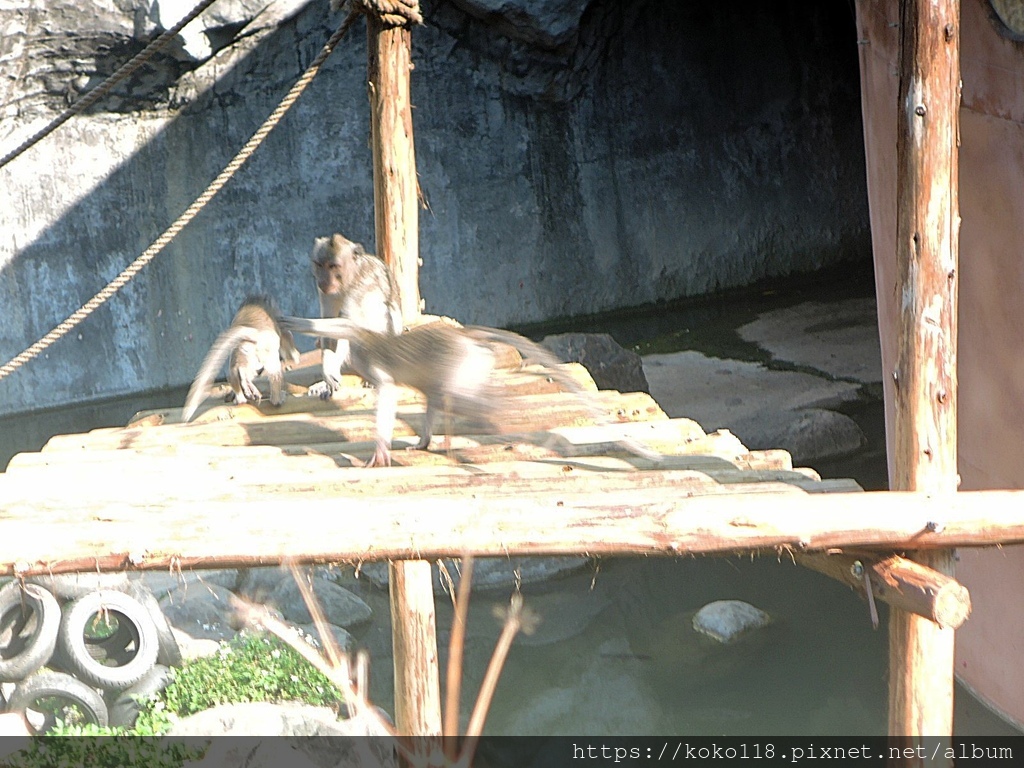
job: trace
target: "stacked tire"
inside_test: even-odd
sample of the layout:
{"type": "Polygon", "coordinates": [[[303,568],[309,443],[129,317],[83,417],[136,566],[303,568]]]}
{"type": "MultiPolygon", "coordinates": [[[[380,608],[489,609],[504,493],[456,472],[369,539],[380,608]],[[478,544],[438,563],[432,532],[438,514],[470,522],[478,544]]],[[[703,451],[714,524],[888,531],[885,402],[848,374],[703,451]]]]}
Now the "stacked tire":
{"type": "Polygon", "coordinates": [[[136,697],[144,697],[162,690],[174,678],[170,668],[181,665],[181,654],[168,623],[153,593],[142,583],[128,580],[124,574],[74,574],[31,578],[28,583],[12,582],[0,588],[0,684],[16,683],[5,704],[0,685],[0,711],[20,711],[34,731],[42,734],[58,722],[132,727],[141,709],[136,697]]]}

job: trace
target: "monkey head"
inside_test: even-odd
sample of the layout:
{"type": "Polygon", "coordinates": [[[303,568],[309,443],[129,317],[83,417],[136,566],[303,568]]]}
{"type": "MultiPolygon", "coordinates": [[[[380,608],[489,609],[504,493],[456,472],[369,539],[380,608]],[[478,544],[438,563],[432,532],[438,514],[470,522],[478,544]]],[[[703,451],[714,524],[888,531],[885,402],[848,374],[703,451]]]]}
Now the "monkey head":
{"type": "Polygon", "coordinates": [[[316,238],[311,256],[313,273],[320,293],[330,295],[338,295],[344,292],[351,286],[357,271],[357,260],[366,254],[362,245],[348,240],[339,233],[329,237],[316,238]]]}

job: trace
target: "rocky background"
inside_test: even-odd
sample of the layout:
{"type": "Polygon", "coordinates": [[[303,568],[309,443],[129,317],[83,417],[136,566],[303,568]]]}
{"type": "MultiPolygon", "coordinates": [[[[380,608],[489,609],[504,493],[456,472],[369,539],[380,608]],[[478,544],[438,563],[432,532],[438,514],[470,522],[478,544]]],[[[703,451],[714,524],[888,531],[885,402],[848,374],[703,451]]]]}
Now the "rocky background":
{"type": "MultiPolygon", "coordinates": [[[[511,325],[672,299],[870,256],[853,11],[844,3],[658,2],[651,0],[422,0],[426,24],[414,31],[413,95],[417,161],[425,207],[420,216],[421,288],[429,312],[451,315],[464,322],[511,325]]],[[[140,254],[207,185],[265,118],[344,17],[329,12],[327,0],[220,0],[148,66],[86,115],[79,116],[0,171],[0,361],[8,360],[57,324],[140,254]]],[[[373,248],[372,177],[365,84],[366,40],[360,21],[286,119],[230,184],[152,265],[68,338],[1,383],[0,414],[185,384],[245,293],[272,293],[287,312],[312,313],[317,306],[306,259],[313,237],[337,230],[373,248]]],[[[0,1],[0,152],[10,150],[187,12],[193,0],[0,1]]]]}

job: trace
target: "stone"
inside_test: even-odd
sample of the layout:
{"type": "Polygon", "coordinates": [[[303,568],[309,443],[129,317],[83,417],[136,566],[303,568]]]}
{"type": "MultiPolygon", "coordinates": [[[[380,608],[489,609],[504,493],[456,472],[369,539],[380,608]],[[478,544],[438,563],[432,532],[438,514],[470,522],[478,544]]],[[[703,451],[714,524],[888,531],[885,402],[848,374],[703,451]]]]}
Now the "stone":
{"type": "Polygon", "coordinates": [[[651,394],[669,416],[693,418],[708,432],[723,428],[730,430],[746,444],[748,437],[736,425],[754,423],[768,415],[814,408],[832,408],[855,400],[859,394],[859,386],[851,382],[833,381],[807,373],[771,370],[757,363],[711,357],[695,351],[645,355],[643,363],[651,394]]]}
{"type": "Polygon", "coordinates": [[[171,631],[177,643],[183,659],[188,660],[211,657],[217,653],[221,646],[221,640],[199,637],[194,637],[187,632],[176,627],[172,626],[171,631]]]}
{"type": "Polygon", "coordinates": [[[366,764],[388,768],[396,765],[393,744],[385,737],[389,735],[381,719],[349,718],[341,721],[331,709],[290,702],[280,703],[255,702],[220,705],[182,719],[172,727],[166,736],[177,739],[203,737],[232,736],[232,739],[215,739],[201,760],[185,764],[194,768],[276,768],[283,766],[302,768],[357,768],[366,764]],[[311,739],[310,736],[373,736],[378,738],[311,739]]]}
{"type": "Polygon", "coordinates": [[[540,343],[563,361],[580,363],[587,368],[599,389],[623,392],[649,392],[649,386],[643,370],[641,357],[633,351],[624,349],[609,334],[581,333],[564,333],[545,337],[540,343]]]}
{"type": "Polygon", "coordinates": [[[339,720],[337,714],[329,708],[294,702],[273,703],[267,702],[245,702],[220,705],[184,718],[175,724],[167,735],[174,736],[330,736],[365,735],[373,731],[372,726],[363,720],[339,720]]]}
{"type": "Polygon", "coordinates": [[[790,422],[783,432],[776,437],[772,446],[749,445],[753,448],[772,447],[788,450],[796,463],[812,463],[817,460],[832,459],[850,454],[862,448],[867,443],[867,438],[856,422],[846,415],[825,409],[806,409],[796,412],[796,418],[790,422]]]}
{"type": "Polygon", "coordinates": [[[835,302],[809,302],[764,313],[755,320],[739,328],[737,332],[742,339],[754,342],[771,354],[773,359],[820,371],[834,378],[866,384],[880,384],[882,379],[880,344],[877,329],[877,305],[874,298],[861,298],[835,302]]]}
{"type": "MultiPolygon", "coordinates": [[[[337,645],[339,650],[344,651],[348,651],[353,649],[355,645],[355,640],[351,634],[345,629],[339,626],[332,624],[328,624],[327,628],[337,645]]],[[[323,645],[319,631],[313,623],[298,625],[297,627],[307,639],[313,641],[314,647],[323,648],[323,645]]]]}
{"type": "MultiPolygon", "coordinates": [[[[328,622],[344,629],[370,621],[372,610],[363,600],[350,591],[326,579],[314,578],[312,582],[313,591],[328,622]]],[[[280,582],[277,587],[267,595],[265,603],[280,610],[286,619],[297,624],[307,624],[312,622],[312,617],[299,589],[293,578],[288,579],[280,582]]]]}
{"type": "Polygon", "coordinates": [[[767,626],[771,621],[770,615],[748,603],[737,600],[720,600],[708,604],[701,608],[693,617],[692,623],[694,630],[710,637],[724,644],[732,643],[745,633],[767,626]]]}
{"type": "Polygon", "coordinates": [[[141,581],[151,590],[159,601],[170,592],[187,585],[195,584],[199,585],[208,584],[228,589],[233,589],[238,577],[238,571],[234,569],[217,569],[213,570],[185,570],[178,572],[156,571],[144,571],[130,574],[129,578],[134,581],[141,581]]]}
{"type": "Polygon", "coordinates": [[[606,595],[591,590],[581,594],[574,592],[553,592],[545,594],[527,596],[525,603],[531,613],[537,616],[539,621],[530,633],[522,632],[516,636],[514,643],[525,646],[545,646],[571,639],[583,633],[609,605],[611,601],[606,595]]]}
{"type": "MultiPolygon", "coordinates": [[[[603,643],[597,654],[583,664],[582,668],[569,679],[551,683],[543,690],[532,693],[528,701],[503,726],[503,733],[525,736],[571,735],[577,733],[615,733],[622,734],[655,733],[670,730],[670,717],[643,681],[640,672],[643,662],[633,658],[628,647],[620,640],[610,640],[603,643]]],[[[566,764],[564,755],[550,761],[529,762],[525,759],[519,764],[550,765],[566,764]]],[[[525,749],[527,740],[514,740],[525,749]]]]}
{"type": "Polygon", "coordinates": [[[170,591],[160,602],[160,606],[168,620],[174,627],[185,632],[193,639],[223,640],[232,638],[236,633],[234,615],[230,602],[231,592],[225,588],[214,585],[198,584],[187,584],[170,591]]]}
{"type": "Polygon", "coordinates": [[[240,569],[234,588],[239,595],[255,603],[264,603],[269,595],[285,580],[293,580],[290,570],[280,567],[272,566],[265,567],[240,569]]]}

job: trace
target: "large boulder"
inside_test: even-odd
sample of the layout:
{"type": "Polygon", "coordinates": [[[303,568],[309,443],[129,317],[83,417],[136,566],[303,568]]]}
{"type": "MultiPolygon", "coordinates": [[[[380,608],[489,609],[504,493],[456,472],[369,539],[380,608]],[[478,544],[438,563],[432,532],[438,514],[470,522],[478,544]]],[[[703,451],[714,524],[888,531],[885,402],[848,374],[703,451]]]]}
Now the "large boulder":
{"type": "Polygon", "coordinates": [[[564,333],[545,337],[540,343],[565,362],[576,362],[585,366],[600,389],[616,390],[622,392],[649,392],[649,386],[643,369],[641,357],[636,353],[621,347],[609,334],[585,333],[564,333]]]}

